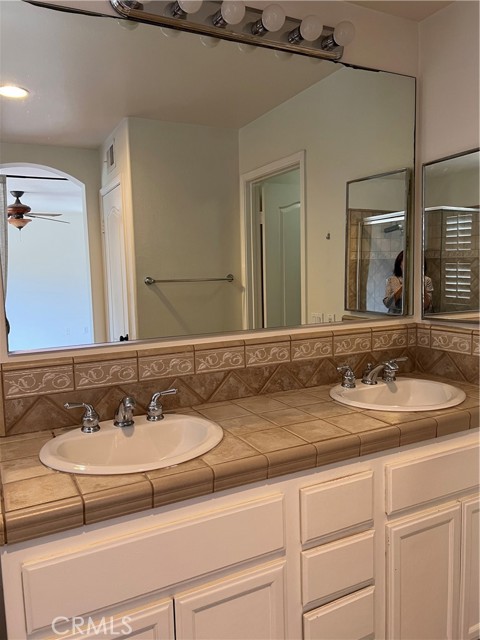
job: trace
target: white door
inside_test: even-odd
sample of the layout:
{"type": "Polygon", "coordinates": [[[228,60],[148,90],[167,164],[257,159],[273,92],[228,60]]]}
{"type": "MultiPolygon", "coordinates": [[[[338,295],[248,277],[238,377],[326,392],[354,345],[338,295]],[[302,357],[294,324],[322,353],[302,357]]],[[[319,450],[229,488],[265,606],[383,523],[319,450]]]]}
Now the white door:
{"type": "Polygon", "coordinates": [[[278,562],[227,579],[218,581],[175,597],[176,640],[280,640],[285,637],[284,562],[278,562]]]}
{"type": "Polygon", "coordinates": [[[102,225],[103,231],[108,319],[108,341],[113,342],[128,339],[129,326],[128,321],[128,304],[126,274],[126,255],[122,200],[121,184],[117,182],[112,186],[108,187],[101,191],[102,203],[102,225]]]}

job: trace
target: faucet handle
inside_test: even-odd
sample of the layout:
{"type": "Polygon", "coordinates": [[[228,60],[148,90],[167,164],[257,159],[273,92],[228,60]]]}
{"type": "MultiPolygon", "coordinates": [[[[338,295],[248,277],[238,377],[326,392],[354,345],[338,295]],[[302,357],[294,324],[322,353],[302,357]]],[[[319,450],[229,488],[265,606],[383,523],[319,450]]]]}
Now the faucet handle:
{"type": "Polygon", "coordinates": [[[92,405],[87,403],[66,402],[63,407],[67,409],[84,408],[85,410],[82,419],[82,424],[81,431],[85,433],[94,433],[100,429],[99,422],[99,416],[92,405]]]}
{"type": "Polygon", "coordinates": [[[406,357],[400,357],[398,358],[394,358],[389,360],[384,363],[383,376],[383,380],[388,383],[389,382],[396,382],[396,373],[399,369],[398,362],[403,362],[409,359],[406,357]]]}
{"type": "Polygon", "coordinates": [[[175,388],[173,388],[163,391],[156,392],[153,394],[147,409],[147,421],[158,421],[164,419],[163,411],[163,407],[159,400],[162,396],[175,394],[179,391],[175,388]]]}
{"type": "Polygon", "coordinates": [[[336,367],[336,368],[342,375],[342,381],[341,386],[345,388],[355,388],[356,384],[355,383],[355,374],[350,365],[347,364],[336,367]]]}

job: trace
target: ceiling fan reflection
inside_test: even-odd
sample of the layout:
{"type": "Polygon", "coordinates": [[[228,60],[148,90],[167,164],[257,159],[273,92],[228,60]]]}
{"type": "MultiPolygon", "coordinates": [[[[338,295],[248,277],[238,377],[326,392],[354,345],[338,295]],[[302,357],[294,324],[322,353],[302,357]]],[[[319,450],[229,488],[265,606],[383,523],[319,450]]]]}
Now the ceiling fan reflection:
{"type": "Polygon", "coordinates": [[[71,224],[65,221],[51,219],[62,215],[61,213],[31,212],[31,207],[22,203],[19,199],[24,195],[24,191],[13,190],[9,192],[15,198],[15,202],[7,206],[7,214],[8,222],[20,230],[35,218],[65,224],[71,224]]]}

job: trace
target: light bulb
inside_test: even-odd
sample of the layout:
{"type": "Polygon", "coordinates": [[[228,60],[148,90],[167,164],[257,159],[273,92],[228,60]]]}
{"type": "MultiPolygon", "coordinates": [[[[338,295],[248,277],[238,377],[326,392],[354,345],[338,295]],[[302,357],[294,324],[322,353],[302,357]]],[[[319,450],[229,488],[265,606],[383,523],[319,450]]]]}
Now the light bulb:
{"type": "Polygon", "coordinates": [[[339,46],[344,46],[350,43],[353,39],[355,35],[355,28],[353,24],[347,21],[341,21],[335,28],[333,34],[330,35],[323,38],[320,45],[323,50],[330,51],[339,46]]]}
{"type": "Polygon", "coordinates": [[[290,43],[297,44],[305,40],[311,42],[317,39],[321,34],[323,30],[323,24],[320,18],[314,15],[309,15],[303,19],[300,25],[291,31],[288,35],[288,39],[290,43]]]}
{"type": "Polygon", "coordinates": [[[213,16],[213,25],[219,27],[224,27],[228,24],[233,25],[239,24],[243,19],[245,15],[245,6],[243,1],[238,0],[225,0],[222,4],[220,10],[213,16]]]}
{"type": "Polygon", "coordinates": [[[355,27],[351,22],[347,21],[342,21],[335,27],[333,36],[336,43],[340,46],[345,46],[349,44],[354,38],[355,34],[355,27]]]}
{"type": "Polygon", "coordinates": [[[5,97],[12,98],[23,98],[27,96],[29,92],[25,89],[14,85],[4,85],[0,87],[0,95],[5,97]]]}
{"type": "Polygon", "coordinates": [[[323,30],[323,24],[321,20],[318,16],[310,15],[303,19],[300,26],[300,33],[303,39],[310,42],[316,40],[321,34],[323,30]]]}
{"type": "Polygon", "coordinates": [[[275,32],[281,29],[285,22],[285,13],[281,6],[277,4],[273,4],[266,7],[262,14],[262,17],[253,24],[251,31],[253,35],[262,35],[267,32],[275,32]]]}
{"type": "Polygon", "coordinates": [[[203,0],[176,0],[172,8],[172,15],[175,17],[184,17],[188,14],[192,14],[197,12],[201,7],[203,3],[203,0]]]}

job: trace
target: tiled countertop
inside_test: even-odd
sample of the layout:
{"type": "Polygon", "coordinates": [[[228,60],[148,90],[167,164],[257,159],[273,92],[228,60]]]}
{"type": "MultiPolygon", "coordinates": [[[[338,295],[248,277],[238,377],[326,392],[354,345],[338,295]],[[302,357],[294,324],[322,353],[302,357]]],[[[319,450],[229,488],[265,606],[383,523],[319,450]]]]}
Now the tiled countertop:
{"type": "Polygon", "coordinates": [[[356,409],[332,401],[329,396],[331,385],[243,398],[237,400],[199,405],[178,412],[202,415],[220,424],[224,430],[224,438],[218,446],[200,458],[168,468],[136,474],[103,476],[76,475],[54,471],[42,465],[37,456],[44,442],[63,431],[46,431],[8,437],[0,440],[0,469],[3,493],[0,533],[0,543],[13,543],[157,507],[243,485],[426,440],[479,426],[479,388],[473,385],[454,382],[468,394],[464,403],[450,409],[425,412],[385,412],[356,409]]]}

